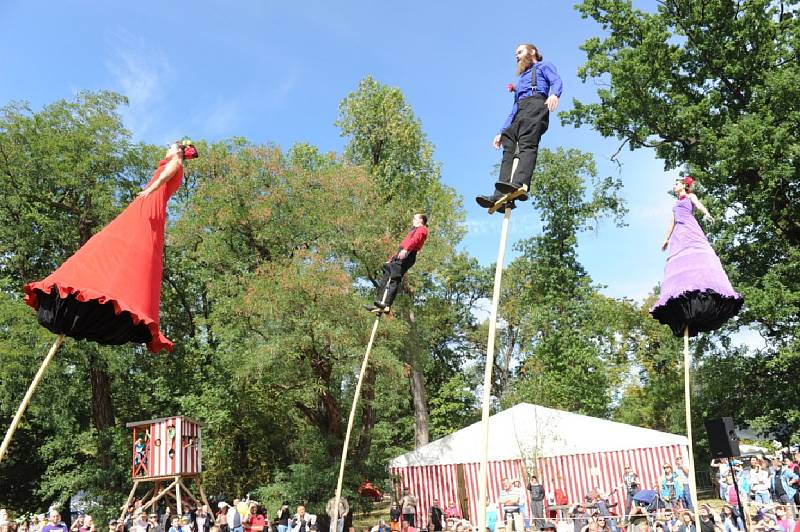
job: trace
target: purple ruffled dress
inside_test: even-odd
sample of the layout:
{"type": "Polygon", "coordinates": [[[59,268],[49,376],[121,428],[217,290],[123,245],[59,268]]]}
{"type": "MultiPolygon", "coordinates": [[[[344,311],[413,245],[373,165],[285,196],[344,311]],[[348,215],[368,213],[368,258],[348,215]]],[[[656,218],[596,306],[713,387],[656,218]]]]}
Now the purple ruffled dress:
{"type": "Polygon", "coordinates": [[[696,336],[698,332],[709,332],[715,330],[740,311],[743,303],[743,297],[735,291],[723,269],[720,261],[711,247],[702,229],[693,215],[694,206],[688,197],[683,197],[673,207],[675,225],[669,243],[669,254],[665,268],[665,273],[658,302],[650,311],[653,317],[663,324],[669,325],[675,336],[683,336],[685,327],[689,326],[689,336],[696,336]]]}

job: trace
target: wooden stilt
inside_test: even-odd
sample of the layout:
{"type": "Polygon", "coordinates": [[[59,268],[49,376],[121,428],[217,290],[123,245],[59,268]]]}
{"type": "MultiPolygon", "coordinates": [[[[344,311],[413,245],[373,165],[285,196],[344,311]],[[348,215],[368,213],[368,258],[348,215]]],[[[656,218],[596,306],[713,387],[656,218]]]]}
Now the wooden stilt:
{"type": "Polygon", "coordinates": [[[692,421],[691,416],[691,389],[690,374],[691,362],[689,348],[689,328],[687,324],[684,330],[684,347],[683,351],[684,373],[685,417],[686,421],[688,444],[688,450],[689,478],[691,490],[691,497],[696,529],[699,532],[700,528],[699,508],[698,503],[693,451],[692,421]]]}
{"type": "MultiPolygon", "coordinates": [[[[378,312],[373,323],[371,334],[362,363],[353,399],[343,446],[333,508],[334,515],[330,516],[331,518],[330,532],[338,532],[338,510],[341,497],[343,478],[351,433],[358,402],[365,373],[368,366],[369,357],[373,346],[381,316],[385,313],[378,312]]],[[[391,281],[391,278],[387,283],[382,297],[381,302],[385,304],[388,293],[388,286],[391,281]]]]}
{"type": "Polygon", "coordinates": [[[59,334],[42,363],[19,406],[10,426],[7,431],[0,447],[0,462],[2,462],[9,446],[14,433],[33,395],[47,368],[54,356],[61,346],[65,337],[65,334],[59,334]]]}
{"type": "MultiPolygon", "coordinates": [[[[503,219],[496,267],[488,334],[486,363],[484,377],[483,390],[481,432],[482,436],[482,450],[483,454],[479,472],[479,498],[476,510],[477,516],[478,532],[484,532],[486,528],[486,512],[488,485],[489,420],[490,406],[495,345],[497,317],[500,297],[503,268],[508,236],[509,225],[512,209],[506,207],[503,219]]],[[[514,175],[519,159],[514,158],[511,175],[514,175]]]]}

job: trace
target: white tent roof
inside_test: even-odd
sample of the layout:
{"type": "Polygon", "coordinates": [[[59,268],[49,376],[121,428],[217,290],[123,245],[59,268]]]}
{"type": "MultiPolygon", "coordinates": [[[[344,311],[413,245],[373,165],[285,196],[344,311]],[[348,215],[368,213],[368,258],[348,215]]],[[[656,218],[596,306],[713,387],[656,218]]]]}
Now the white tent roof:
{"type": "MultiPolygon", "coordinates": [[[[544,457],[678,445],[688,445],[687,437],[525,403],[521,403],[489,417],[489,461],[495,461],[544,457]]],[[[399,467],[446,464],[474,463],[482,461],[482,431],[478,422],[411,452],[406,453],[390,461],[390,467],[399,467]]]]}

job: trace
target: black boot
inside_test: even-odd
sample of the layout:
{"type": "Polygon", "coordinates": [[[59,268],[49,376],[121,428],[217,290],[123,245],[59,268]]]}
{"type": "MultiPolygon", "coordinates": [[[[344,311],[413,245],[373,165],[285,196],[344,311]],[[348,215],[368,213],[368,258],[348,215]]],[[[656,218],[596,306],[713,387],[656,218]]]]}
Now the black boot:
{"type": "Polygon", "coordinates": [[[495,189],[493,195],[489,196],[480,195],[476,197],[476,202],[482,207],[487,209],[493,206],[504,194],[495,189]]]}
{"type": "Polygon", "coordinates": [[[517,191],[522,187],[525,187],[525,192],[515,198],[521,201],[525,201],[529,199],[527,193],[529,189],[529,184],[510,182],[512,183],[501,182],[497,182],[495,185],[496,189],[505,194],[513,193],[517,191]]]}
{"type": "Polygon", "coordinates": [[[397,280],[390,278],[387,282],[383,291],[379,291],[378,295],[381,296],[381,300],[375,300],[374,304],[377,308],[387,312],[392,305],[400,286],[400,279],[397,280]]]}
{"type": "Polygon", "coordinates": [[[512,210],[516,208],[515,201],[513,200],[509,202],[499,207],[498,206],[497,212],[503,214],[504,214],[507,209],[512,210]]]}

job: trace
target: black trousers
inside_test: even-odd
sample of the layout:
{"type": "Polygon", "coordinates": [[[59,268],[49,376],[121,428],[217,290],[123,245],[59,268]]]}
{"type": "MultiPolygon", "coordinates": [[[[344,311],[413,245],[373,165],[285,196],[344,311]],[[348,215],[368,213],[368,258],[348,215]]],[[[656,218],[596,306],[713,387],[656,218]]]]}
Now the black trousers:
{"type": "Polygon", "coordinates": [[[384,276],[378,288],[377,297],[377,301],[383,301],[387,306],[391,306],[398,292],[403,277],[415,262],[416,256],[416,252],[410,252],[403,261],[395,256],[388,262],[383,265],[383,270],[384,276]],[[384,300],[384,292],[386,292],[386,296],[384,300]]]}
{"type": "Polygon", "coordinates": [[[539,95],[526,98],[518,102],[518,110],[510,126],[501,133],[501,143],[503,147],[503,156],[500,169],[500,182],[511,182],[516,185],[526,184],[529,188],[537,160],[539,143],[542,135],[546,132],[549,126],[549,113],[543,96],[539,95]],[[511,176],[513,161],[518,152],[519,161],[515,174],[511,176]]]}

